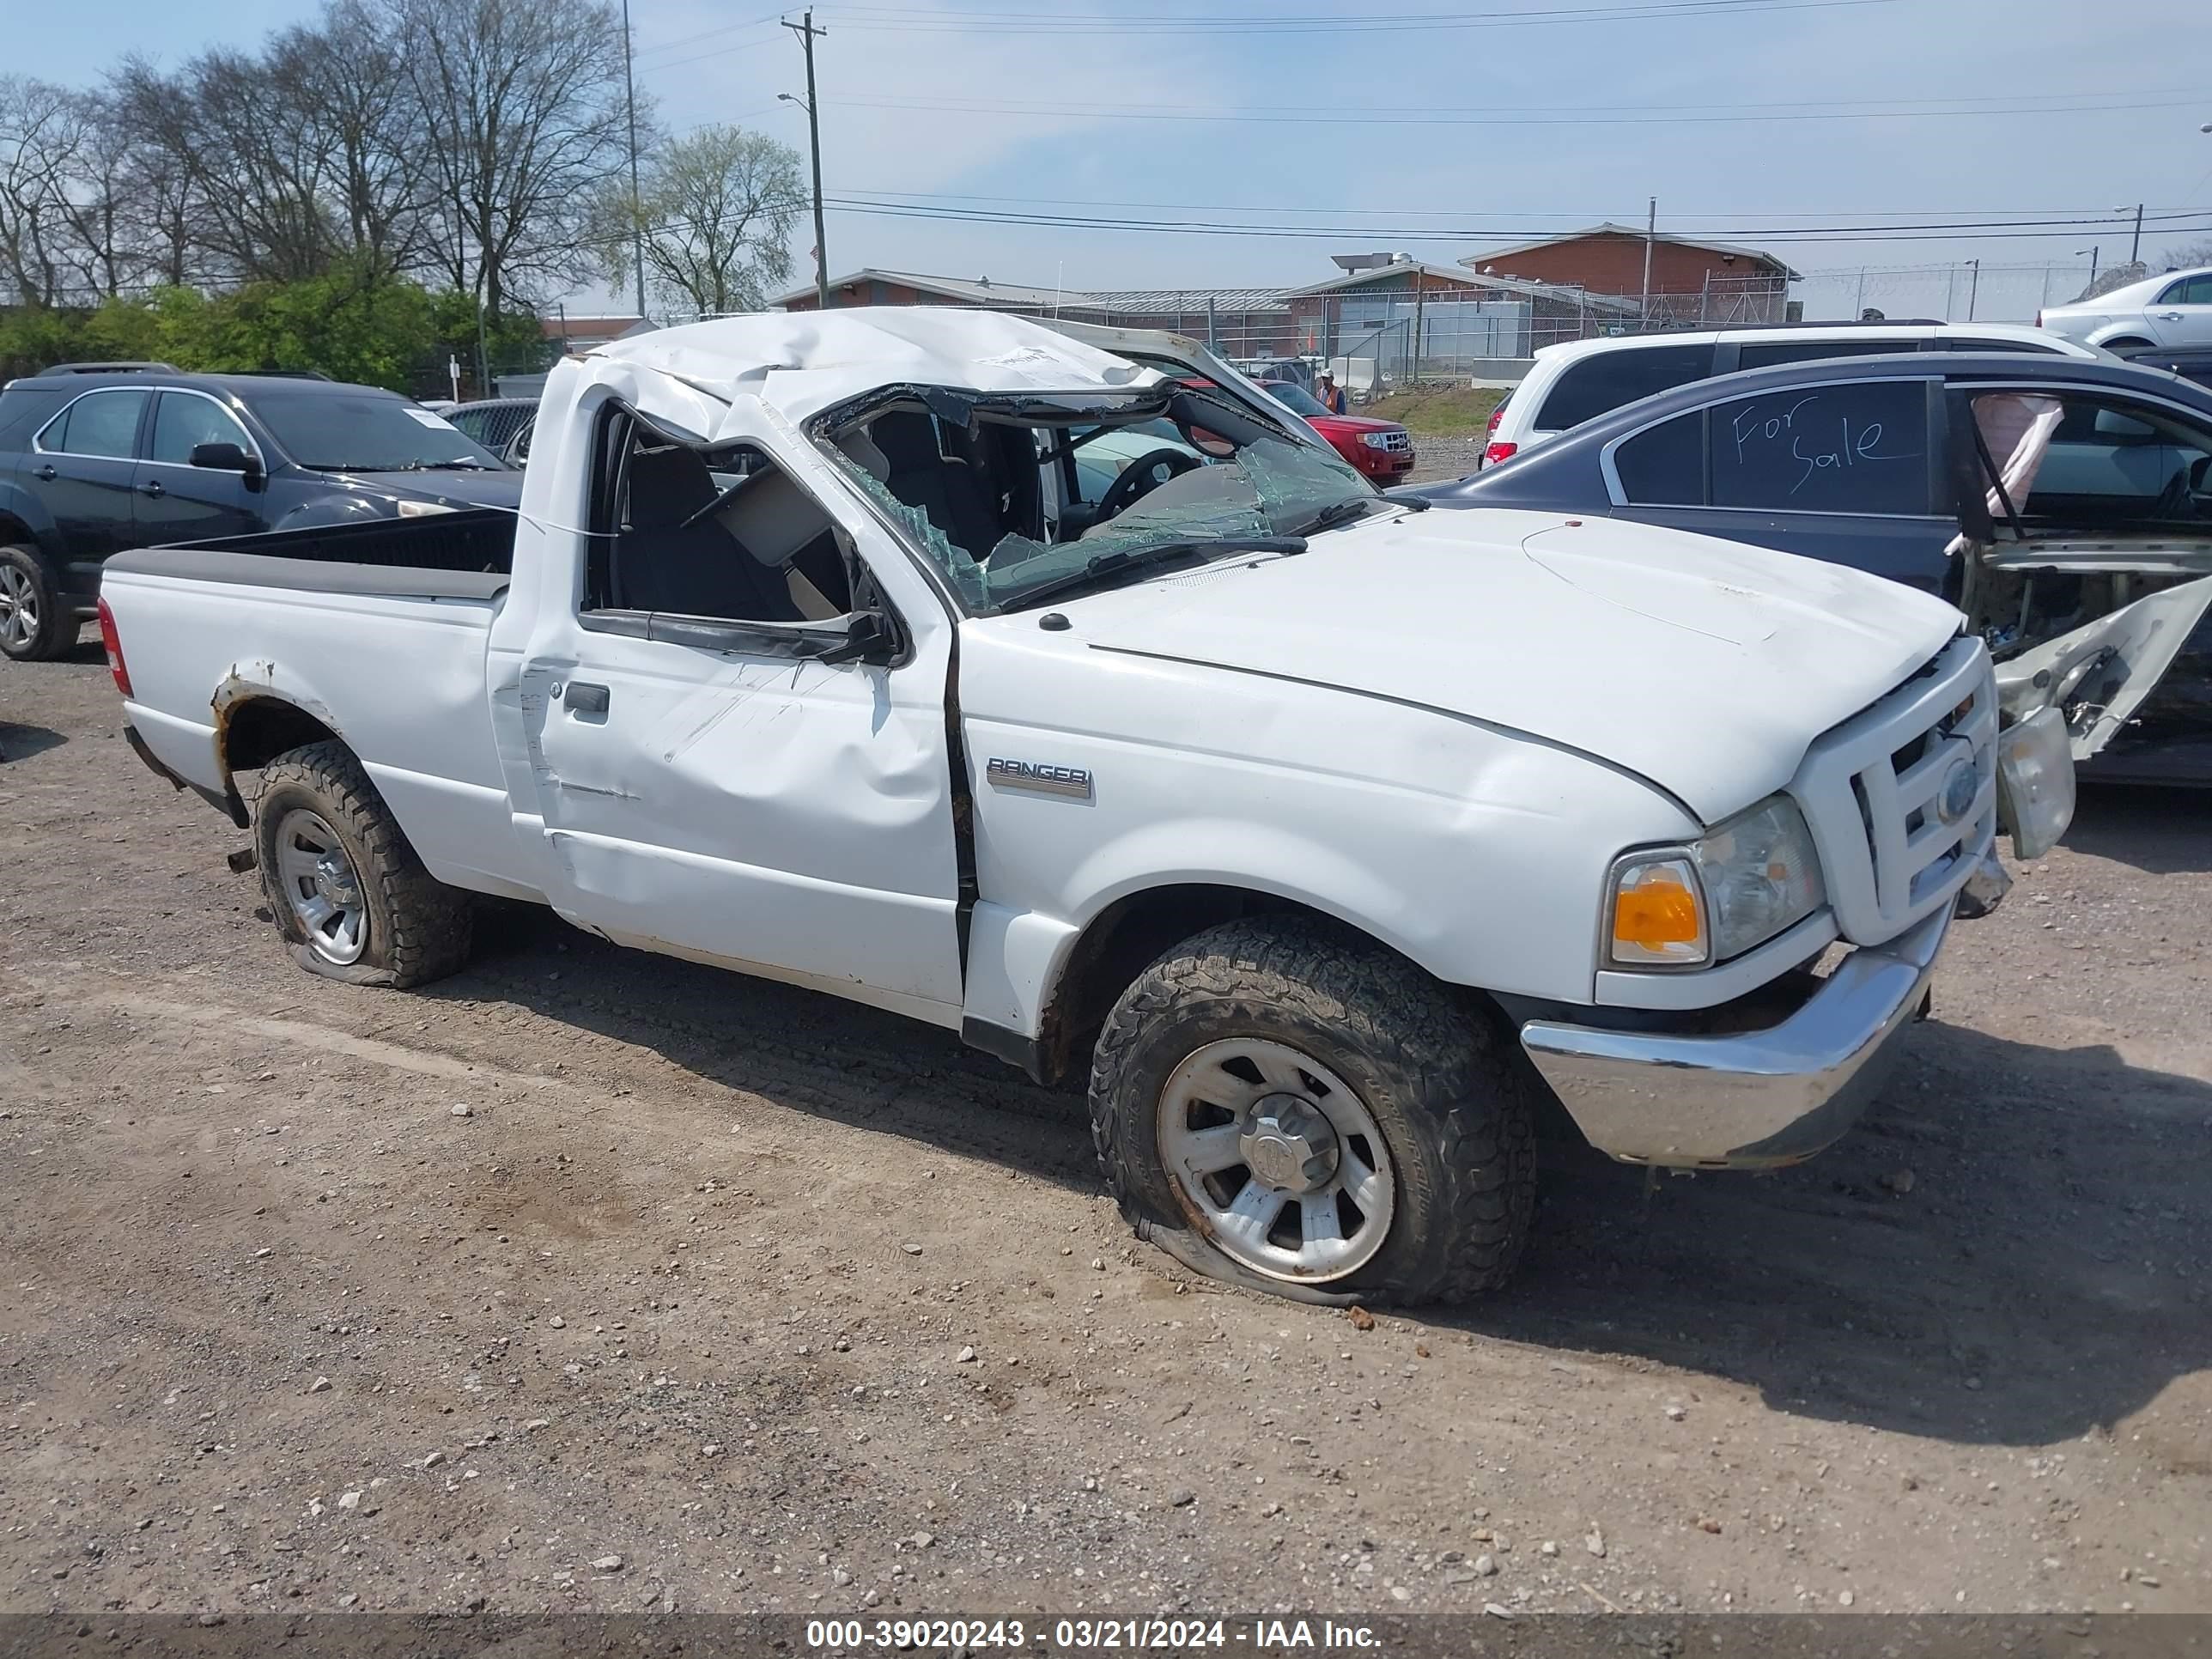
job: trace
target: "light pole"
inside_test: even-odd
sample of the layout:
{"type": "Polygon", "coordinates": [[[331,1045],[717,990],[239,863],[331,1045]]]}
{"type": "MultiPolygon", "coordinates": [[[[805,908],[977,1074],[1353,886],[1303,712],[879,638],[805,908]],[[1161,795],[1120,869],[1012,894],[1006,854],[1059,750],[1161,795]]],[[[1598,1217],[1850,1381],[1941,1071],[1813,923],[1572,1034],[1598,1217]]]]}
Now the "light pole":
{"type": "Polygon", "coordinates": [[[623,0],[626,112],[628,129],[629,165],[632,212],[636,308],[641,323],[646,317],[646,299],[643,260],[643,231],[639,179],[639,166],[629,0],[623,0]]]}
{"type": "MultiPolygon", "coordinates": [[[[2144,204],[2139,203],[2133,207],[2134,228],[2130,261],[2130,265],[2139,262],[2140,245],[2144,213],[2144,204]]],[[[2113,210],[2116,214],[2124,215],[2131,211],[2126,204],[2116,204],[2113,210]]]]}
{"type": "Polygon", "coordinates": [[[1966,261],[1972,274],[1970,284],[1968,321],[1974,321],[1978,295],[1979,258],[1966,261]]]}
{"type": "Polygon", "coordinates": [[[804,100],[788,94],[779,94],[780,100],[799,102],[808,114],[812,175],[817,308],[827,310],[829,300],[817,108],[818,100],[815,82],[813,42],[817,36],[826,36],[827,30],[812,25],[811,7],[798,25],[785,21],[782,26],[793,30],[802,41],[805,61],[807,88],[804,100]]]}
{"type": "Polygon", "coordinates": [[[2100,245],[2094,245],[2090,249],[2074,251],[2074,257],[2079,257],[2086,252],[2090,258],[2089,286],[2094,289],[2096,281],[2100,252],[2100,245]]]}

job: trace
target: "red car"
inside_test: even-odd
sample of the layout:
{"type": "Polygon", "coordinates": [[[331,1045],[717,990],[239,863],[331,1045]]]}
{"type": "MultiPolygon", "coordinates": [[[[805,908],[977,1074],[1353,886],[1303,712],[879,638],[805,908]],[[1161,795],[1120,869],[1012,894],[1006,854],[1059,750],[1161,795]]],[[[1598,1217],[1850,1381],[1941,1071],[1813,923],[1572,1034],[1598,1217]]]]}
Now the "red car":
{"type": "Polygon", "coordinates": [[[1333,414],[1309,392],[1294,382],[1261,381],[1262,388],[1291,411],[1305,419],[1352,465],[1367,477],[1385,485],[1402,480],[1415,465],[1415,453],[1409,432],[1399,423],[1353,416],[1333,414]]]}

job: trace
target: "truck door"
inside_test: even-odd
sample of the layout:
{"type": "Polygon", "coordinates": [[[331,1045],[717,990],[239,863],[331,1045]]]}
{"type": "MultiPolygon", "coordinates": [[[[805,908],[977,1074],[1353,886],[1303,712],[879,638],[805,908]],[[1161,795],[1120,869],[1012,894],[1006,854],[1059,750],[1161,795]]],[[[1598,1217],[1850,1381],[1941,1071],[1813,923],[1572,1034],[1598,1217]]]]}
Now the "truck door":
{"type": "Polygon", "coordinates": [[[520,717],[558,910],[611,939],[768,974],[957,1027],[963,996],[951,758],[945,697],[952,642],[951,619],[885,530],[851,507],[835,474],[793,434],[734,420],[708,449],[674,440],[620,404],[607,403],[596,423],[581,582],[542,599],[520,672],[520,717]]]}

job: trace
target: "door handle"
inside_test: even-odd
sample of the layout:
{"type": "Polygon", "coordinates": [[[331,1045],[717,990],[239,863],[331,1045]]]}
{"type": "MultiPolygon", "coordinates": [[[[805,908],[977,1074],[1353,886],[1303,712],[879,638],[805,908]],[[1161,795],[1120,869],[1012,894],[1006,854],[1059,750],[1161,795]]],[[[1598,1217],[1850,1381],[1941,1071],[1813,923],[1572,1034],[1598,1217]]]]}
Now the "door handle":
{"type": "Polygon", "coordinates": [[[2161,320],[2175,321],[2177,322],[2184,320],[2184,313],[2177,310],[2170,310],[2158,313],[2161,320]]]}
{"type": "Polygon", "coordinates": [[[562,695],[563,707],[574,714],[605,714],[610,706],[610,690],[606,685],[569,681],[562,695]]]}
{"type": "Polygon", "coordinates": [[[43,481],[51,481],[58,476],[56,468],[51,463],[37,468],[34,476],[43,481]]]}
{"type": "Polygon", "coordinates": [[[157,480],[149,480],[140,486],[142,492],[149,497],[159,499],[166,494],[165,487],[157,480]]]}

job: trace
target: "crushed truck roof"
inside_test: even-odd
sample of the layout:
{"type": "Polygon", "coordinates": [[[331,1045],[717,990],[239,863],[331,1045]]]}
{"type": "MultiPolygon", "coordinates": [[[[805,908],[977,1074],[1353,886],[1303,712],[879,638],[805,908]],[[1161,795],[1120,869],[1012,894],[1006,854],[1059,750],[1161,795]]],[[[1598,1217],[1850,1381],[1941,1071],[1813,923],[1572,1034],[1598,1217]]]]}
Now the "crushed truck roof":
{"type": "Polygon", "coordinates": [[[1078,392],[1144,387],[1159,375],[1029,319],[969,307],[853,307],[824,313],[763,313],[704,321],[609,343],[586,354],[662,371],[722,398],[754,395],[793,420],[803,420],[879,387],[908,383],[994,392],[1078,392]]]}

